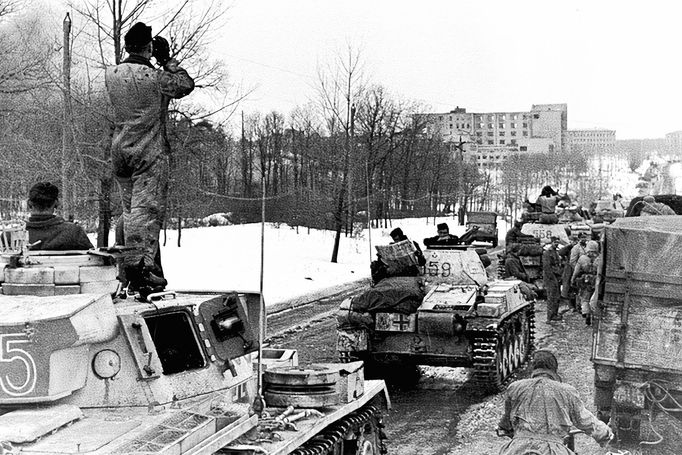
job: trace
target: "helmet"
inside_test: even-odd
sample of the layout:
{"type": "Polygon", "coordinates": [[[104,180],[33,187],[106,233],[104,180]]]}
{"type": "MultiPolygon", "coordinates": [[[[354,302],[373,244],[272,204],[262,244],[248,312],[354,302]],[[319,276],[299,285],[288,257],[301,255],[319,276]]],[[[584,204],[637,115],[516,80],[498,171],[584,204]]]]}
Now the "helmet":
{"type": "Polygon", "coordinates": [[[587,242],[586,249],[586,253],[595,252],[593,253],[598,253],[599,251],[599,246],[598,242],[592,240],[587,242]]]}

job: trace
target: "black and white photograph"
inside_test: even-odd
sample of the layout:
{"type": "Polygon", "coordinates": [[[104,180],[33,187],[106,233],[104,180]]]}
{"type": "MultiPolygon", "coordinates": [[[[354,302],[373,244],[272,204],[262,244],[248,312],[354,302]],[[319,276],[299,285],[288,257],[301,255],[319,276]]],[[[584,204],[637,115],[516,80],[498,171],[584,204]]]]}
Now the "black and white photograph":
{"type": "Polygon", "coordinates": [[[682,66],[680,62],[682,5],[671,1],[423,0],[0,0],[0,455],[682,455],[682,66]]]}

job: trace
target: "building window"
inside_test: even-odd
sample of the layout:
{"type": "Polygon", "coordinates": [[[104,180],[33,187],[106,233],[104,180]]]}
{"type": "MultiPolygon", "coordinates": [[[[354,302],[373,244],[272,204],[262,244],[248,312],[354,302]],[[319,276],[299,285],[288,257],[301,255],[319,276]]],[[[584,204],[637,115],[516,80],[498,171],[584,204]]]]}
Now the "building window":
{"type": "Polygon", "coordinates": [[[499,128],[502,129],[504,129],[505,125],[504,123],[500,122],[499,124],[499,128]]]}
{"type": "Polygon", "coordinates": [[[500,115],[500,120],[504,120],[502,121],[506,120],[506,116],[507,115],[504,114],[500,115]]]}
{"type": "Polygon", "coordinates": [[[533,114],[533,118],[535,119],[539,119],[540,117],[540,115],[538,114],[533,114]]]}
{"type": "Polygon", "coordinates": [[[477,139],[477,144],[482,144],[482,142],[483,144],[482,139],[477,139]]]}
{"type": "Polygon", "coordinates": [[[477,131],[476,134],[476,135],[480,137],[481,135],[482,137],[482,133],[481,131],[477,131]]]}
{"type": "Polygon", "coordinates": [[[475,121],[478,122],[482,121],[483,120],[481,115],[476,115],[475,117],[475,121]]]}
{"type": "Polygon", "coordinates": [[[523,129],[524,128],[528,128],[528,123],[524,122],[522,124],[523,129]]]}
{"type": "Polygon", "coordinates": [[[511,124],[511,128],[517,128],[518,126],[519,125],[515,122],[512,122],[511,124]]]}
{"type": "Polygon", "coordinates": [[[443,120],[443,116],[439,116],[439,120],[443,121],[441,120],[443,120]]]}
{"type": "Polygon", "coordinates": [[[494,143],[494,141],[492,140],[488,140],[488,144],[491,145],[495,144],[494,143]]]}
{"type": "Polygon", "coordinates": [[[451,122],[449,125],[450,129],[452,129],[453,125],[451,122]]]}
{"type": "Polygon", "coordinates": [[[522,132],[523,136],[528,136],[528,132],[526,131],[524,131],[522,132]]]}
{"type": "Polygon", "coordinates": [[[511,139],[510,143],[513,145],[517,145],[517,143],[516,139],[511,139]]]}
{"type": "Polygon", "coordinates": [[[527,146],[521,146],[519,147],[520,151],[527,151],[527,146]]]}
{"type": "Polygon", "coordinates": [[[490,131],[486,134],[490,137],[494,136],[494,132],[490,131]]]}
{"type": "Polygon", "coordinates": [[[494,124],[492,123],[488,123],[488,127],[489,129],[493,129],[494,128],[494,124]]]}
{"type": "Polygon", "coordinates": [[[505,140],[503,139],[502,139],[498,142],[503,145],[505,144],[505,140]]]}
{"type": "Polygon", "coordinates": [[[515,131],[511,131],[510,134],[512,136],[516,136],[517,132],[515,131]]]}
{"type": "Polygon", "coordinates": [[[511,117],[512,120],[517,120],[518,116],[517,114],[512,114],[511,117]]]}
{"type": "Polygon", "coordinates": [[[504,131],[500,131],[499,134],[501,136],[505,136],[505,132],[504,131]]]}
{"type": "Polygon", "coordinates": [[[490,121],[494,121],[494,115],[490,114],[489,116],[488,114],[488,120],[490,121]]]}
{"type": "Polygon", "coordinates": [[[467,130],[468,129],[470,128],[470,124],[468,122],[466,125],[467,130]]]}

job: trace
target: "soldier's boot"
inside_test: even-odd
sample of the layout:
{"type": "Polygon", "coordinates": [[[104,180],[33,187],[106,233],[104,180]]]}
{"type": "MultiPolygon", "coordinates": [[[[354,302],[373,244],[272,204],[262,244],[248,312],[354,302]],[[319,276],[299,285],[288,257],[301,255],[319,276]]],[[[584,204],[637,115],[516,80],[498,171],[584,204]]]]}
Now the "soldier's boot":
{"type": "Polygon", "coordinates": [[[153,267],[145,266],[142,259],[139,264],[135,266],[127,266],[125,269],[125,275],[128,281],[128,292],[133,293],[138,292],[142,300],[146,300],[148,295],[163,291],[167,285],[167,280],[161,276],[161,272],[154,269],[153,267]]]}

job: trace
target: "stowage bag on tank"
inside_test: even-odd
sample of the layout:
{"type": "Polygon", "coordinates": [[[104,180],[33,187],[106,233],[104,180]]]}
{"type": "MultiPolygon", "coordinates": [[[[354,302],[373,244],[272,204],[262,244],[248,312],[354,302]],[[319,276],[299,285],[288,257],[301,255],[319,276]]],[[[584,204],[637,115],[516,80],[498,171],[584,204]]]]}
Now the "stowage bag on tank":
{"type": "Polygon", "coordinates": [[[542,246],[538,244],[522,244],[517,255],[522,256],[542,256],[543,252],[542,246]]]}
{"type": "Polygon", "coordinates": [[[390,277],[382,280],[373,287],[354,297],[351,301],[351,310],[357,312],[393,312],[407,314],[415,314],[425,295],[423,279],[420,277],[390,277]]]}

